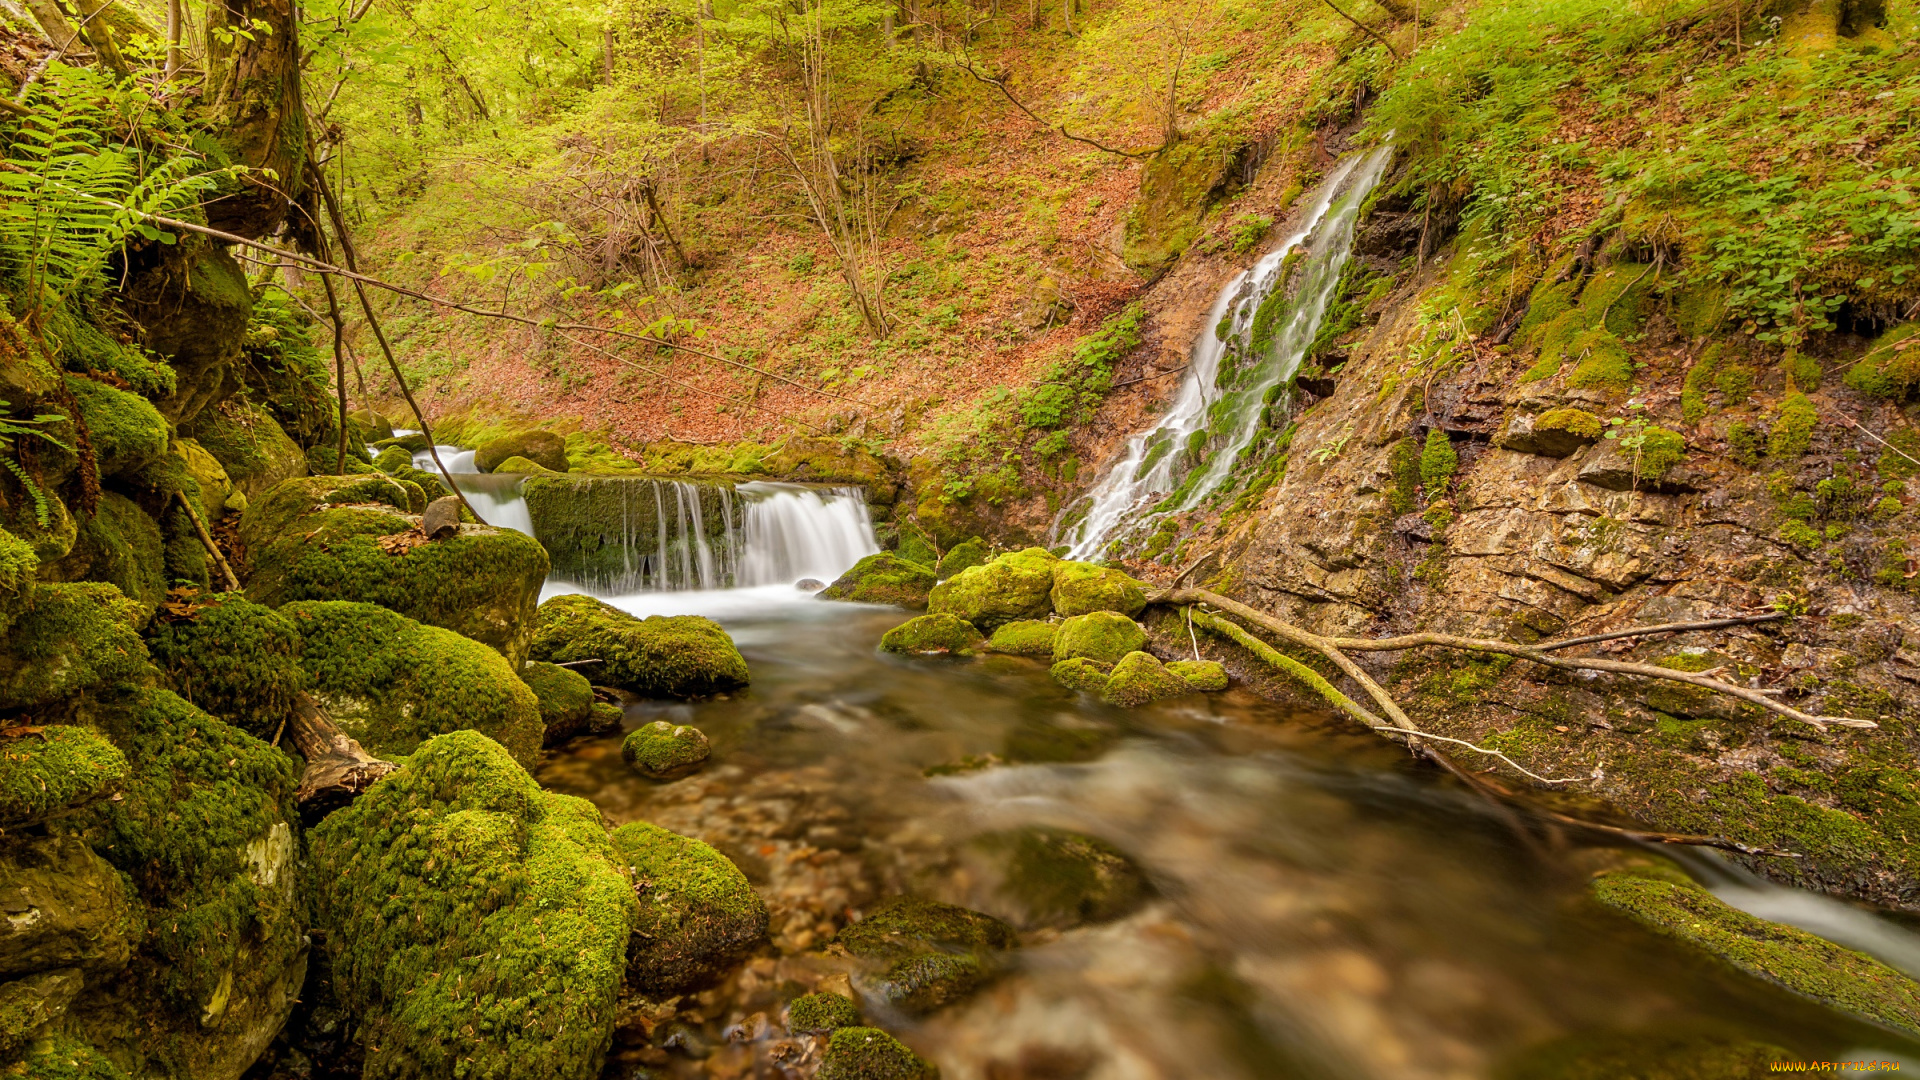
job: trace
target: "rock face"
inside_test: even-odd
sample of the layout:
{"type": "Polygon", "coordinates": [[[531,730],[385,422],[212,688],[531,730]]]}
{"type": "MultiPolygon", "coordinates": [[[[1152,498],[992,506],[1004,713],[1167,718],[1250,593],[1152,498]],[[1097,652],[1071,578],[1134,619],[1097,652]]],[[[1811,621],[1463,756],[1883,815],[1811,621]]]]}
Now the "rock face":
{"type": "Polygon", "coordinates": [[[311,845],[317,888],[316,923],[327,931],[336,995],[358,1022],[368,1079],[465,1075],[585,1080],[598,1076],[610,1045],[628,941],[636,914],[635,890],[590,802],[543,791],[499,745],[473,732],[458,732],[429,740],[394,773],[312,830],[311,845]]]}
{"type": "Polygon", "coordinates": [[[588,666],[595,681],[651,698],[694,698],[732,691],[749,685],[747,665],[724,630],[711,620],[695,616],[654,616],[641,620],[594,598],[578,594],[554,597],[538,607],[538,628],[529,653],[535,659],[556,663],[593,659],[599,662],[588,666]]]}
{"type": "Polygon", "coordinates": [[[739,869],[709,845],[647,823],[630,823],[612,833],[613,849],[636,883],[645,883],[633,923],[633,937],[627,953],[630,984],[642,993],[658,995],[695,990],[720,975],[766,935],[769,916],[764,904],[739,869]]]}
{"type": "Polygon", "coordinates": [[[542,468],[563,473],[569,468],[564,438],[551,432],[541,431],[530,431],[507,436],[482,444],[476,451],[474,457],[475,468],[482,472],[493,472],[502,463],[512,458],[523,458],[536,464],[542,468]]]}
{"type": "Polygon", "coordinates": [[[926,609],[928,597],[936,582],[934,570],[887,551],[865,557],[819,594],[823,599],[885,604],[914,609],[926,609]]]}

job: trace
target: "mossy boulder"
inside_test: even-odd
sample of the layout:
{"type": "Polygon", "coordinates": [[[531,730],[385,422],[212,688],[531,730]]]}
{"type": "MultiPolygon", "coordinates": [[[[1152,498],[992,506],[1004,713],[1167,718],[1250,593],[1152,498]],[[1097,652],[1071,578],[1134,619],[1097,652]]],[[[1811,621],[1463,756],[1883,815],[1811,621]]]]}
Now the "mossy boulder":
{"type": "Polygon", "coordinates": [[[520,677],[534,693],[537,700],[544,730],[544,745],[551,746],[586,731],[592,725],[594,700],[592,686],[585,677],[572,669],[537,661],[530,661],[520,669],[520,677]]]}
{"type": "Polygon", "coordinates": [[[486,442],[477,448],[474,457],[474,467],[481,472],[495,472],[502,463],[514,458],[526,459],[543,469],[564,473],[569,468],[564,438],[551,432],[535,430],[513,434],[486,442]]]}
{"type": "Polygon", "coordinates": [[[166,453],[172,433],[170,425],[145,397],[86,378],[69,375],[65,381],[76,403],[93,449],[98,475],[103,478],[125,475],[141,469],[166,453]]]}
{"type": "Polygon", "coordinates": [[[66,582],[89,581],[110,582],[139,607],[141,625],[152,615],[165,595],[165,540],[159,524],[129,498],[111,491],[103,491],[94,515],[81,515],[75,541],[66,557],[45,566],[41,574],[47,579],[66,582]]]}
{"type": "Polygon", "coordinates": [[[987,648],[991,652],[1037,657],[1052,657],[1059,628],[1057,624],[1043,620],[1020,620],[999,626],[988,639],[987,648]]]}
{"type": "Polygon", "coordinates": [[[35,732],[0,740],[0,827],[7,830],[94,802],[117,791],[129,775],[125,757],[111,742],[92,730],[72,725],[48,725],[35,732]]]}
{"type": "Polygon", "coordinates": [[[1600,874],[1590,886],[1594,899],[1659,933],[1685,943],[1742,972],[1838,1010],[1911,1034],[1920,1033],[1920,983],[1875,959],[1796,928],[1763,920],[1731,907],[1675,869],[1647,865],[1600,874]]]}
{"type": "Polygon", "coordinates": [[[240,537],[250,551],[260,551],[291,531],[299,518],[336,506],[381,505],[405,514],[413,509],[413,496],[401,483],[390,478],[362,476],[310,476],[284,481],[251,499],[240,523],[240,537]]]}
{"type": "Polygon", "coordinates": [[[935,573],[927,567],[889,552],[882,552],[863,558],[819,594],[823,599],[886,604],[912,609],[926,609],[929,594],[936,583],[935,573]]]}
{"type": "Polygon", "coordinates": [[[879,647],[882,651],[905,655],[947,654],[971,657],[985,650],[986,642],[979,630],[970,623],[954,615],[941,613],[919,616],[891,629],[884,634],[879,647]]]}
{"type": "Polygon", "coordinates": [[[6,1067],[0,1076],[38,1080],[129,1080],[128,1075],[106,1054],[85,1042],[63,1035],[52,1035],[23,1044],[24,1053],[18,1061],[6,1067]]]}
{"type": "Polygon", "coordinates": [[[1598,440],[1603,432],[1605,423],[1597,416],[1580,408],[1554,408],[1538,415],[1519,413],[1510,416],[1494,440],[1497,446],[1511,451],[1558,458],[1564,458],[1598,440]]]}
{"type": "Polygon", "coordinates": [[[58,561],[69,553],[77,539],[78,522],[61,498],[49,495],[45,503],[46,519],[43,523],[36,515],[36,508],[29,500],[14,500],[10,505],[0,506],[0,525],[29,546],[42,564],[58,561]]]}
{"type": "Polygon", "coordinates": [[[1115,665],[1102,692],[1102,699],[1110,704],[1130,708],[1194,692],[1194,687],[1184,678],[1168,669],[1158,659],[1143,651],[1129,652],[1115,665]]]}
{"type": "Polygon", "coordinates": [[[591,718],[589,722],[589,731],[596,734],[608,733],[619,730],[624,720],[624,709],[611,703],[595,700],[591,707],[591,718]]]}
{"type": "Polygon", "coordinates": [[[863,1021],[860,1011],[853,1001],[843,995],[827,992],[817,992],[801,996],[788,1003],[786,1025],[789,1030],[795,1032],[821,1033],[840,1028],[860,1026],[863,1021]]]}
{"type": "Polygon", "coordinates": [[[15,615],[24,608],[34,588],[40,559],[32,544],[0,527],[0,634],[6,631],[15,615]]]}
{"type": "Polygon", "coordinates": [[[711,756],[710,743],[704,733],[691,726],[671,724],[665,721],[654,721],[629,733],[622,742],[622,756],[629,768],[653,780],[666,781],[682,778],[700,769],[711,756]]]}
{"type": "Polygon", "coordinates": [[[973,537],[950,548],[940,559],[936,568],[936,576],[943,581],[973,567],[983,565],[992,559],[991,547],[981,537],[973,537]]]}
{"type": "Polygon", "coordinates": [[[1056,683],[1073,690],[1097,694],[1104,691],[1109,679],[1110,667],[1084,657],[1077,657],[1054,663],[1051,667],[1049,673],[1056,683]]]}
{"type": "Polygon", "coordinates": [[[354,431],[361,439],[369,444],[394,437],[394,426],[389,418],[371,409],[363,409],[349,413],[348,419],[354,431]]]}
{"type": "Polygon", "coordinates": [[[425,625],[377,605],[339,601],[299,601],[279,609],[301,636],[300,662],[313,694],[336,723],[371,753],[384,757],[405,756],[434,736],[466,729],[494,739],[528,770],[536,766],[544,732],[538,697],[495,650],[442,628],[425,625]]]}
{"type": "Polygon", "coordinates": [[[615,1025],[615,1007],[637,909],[635,890],[593,806],[584,800],[543,791],[500,745],[474,732],[455,732],[427,741],[384,780],[320,823],[310,834],[317,925],[326,930],[335,995],[358,1020],[366,1079],[456,1076],[588,1080],[600,1074],[615,1025]]]}
{"type": "Polygon", "coordinates": [[[1116,612],[1129,617],[1137,616],[1147,606],[1143,584],[1120,571],[1078,561],[1061,561],[1055,571],[1050,596],[1053,611],[1062,616],[1078,616],[1096,612],[1116,612]]]}
{"type": "Polygon", "coordinates": [[[199,489],[201,503],[210,515],[217,518],[226,512],[245,510],[246,497],[239,493],[225,467],[195,439],[179,438],[172,443],[170,451],[199,489]]]}
{"type": "Polygon", "coordinates": [[[398,446],[389,446],[377,453],[372,462],[376,470],[395,476],[400,470],[413,468],[413,454],[398,446]]]}
{"type": "Polygon", "coordinates": [[[407,435],[391,437],[372,441],[368,444],[373,449],[382,451],[397,447],[411,454],[427,450],[431,444],[427,435],[417,431],[407,435]]]}
{"type": "Polygon", "coordinates": [[[24,709],[47,705],[93,689],[149,682],[154,673],[145,645],[136,631],[144,619],[139,606],[126,599],[116,586],[104,583],[88,582],[65,584],[38,584],[20,607],[6,636],[0,640],[0,709],[24,709]]]}
{"type": "Polygon", "coordinates": [[[302,637],[292,621],[278,611],[246,600],[241,594],[218,594],[199,598],[191,615],[165,615],[155,623],[148,638],[148,649],[171,689],[204,711],[259,738],[271,739],[293,710],[295,699],[307,686],[307,676],[300,664],[302,637]]]}
{"type": "Polygon", "coordinates": [[[190,432],[197,443],[217,460],[224,469],[238,494],[249,500],[284,481],[306,474],[305,453],[267,412],[233,397],[216,406],[202,410],[191,423],[190,432]]]}
{"type": "Polygon", "coordinates": [[[561,474],[525,457],[513,456],[495,466],[491,471],[496,474],[533,475],[561,475],[561,474]]]}
{"type": "Polygon", "coordinates": [[[984,564],[967,569],[934,587],[930,594],[928,609],[933,614],[953,614],[986,632],[1013,620],[1042,618],[1052,611],[1051,592],[1056,568],[1061,560],[1044,549],[1031,548],[1018,552],[1004,554],[984,564]]]}
{"type": "Polygon", "coordinates": [[[576,594],[555,597],[540,605],[530,652],[532,658],[556,663],[592,659],[600,662],[589,666],[592,680],[651,698],[696,698],[741,689],[749,684],[748,668],[729,635],[715,621],[697,616],[654,616],[641,620],[595,598],[576,594]]]}
{"type": "Polygon", "coordinates": [[[643,994],[658,995],[694,990],[720,976],[766,936],[768,910],[739,868],[710,846],[643,821],[621,826],[611,834],[614,853],[642,888],[626,958],[631,986],[643,994]]]}
{"type": "Polygon", "coordinates": [[[818,1080],[937,1080],[939,1070],[882,1029],[867,1027],[843,1027],[833,1032],[822,1055],[818,1080]]]}
{"type": "Polygon", "coordinates": [[[1082,834],[1047,828],[1027,828],[1009,832],[989,833],[977,838],[970,845],[990,859],[998,872],[998,893],[1020,913],[1016,920],[1025,928],[1053,927],[1062,928],[1114,920],[1135,911],[1152,892],[1144,875],[1135,864],[1111,844],[1082,834]]]}
{"type": "Polygon", "coordinates": [[[1166,670],[1184,679],[1193,689],[1205,692],[1216,692],[1225,690],[1229,684],[1228,675],[1223,665],[1217,661],[1195,660],[1170,661],[1164,665],[1166,670]]]}
{"type": "Polygon", "coordinates": [[[1144,631],[1129,616],[1112,612],[1097,611],[1067,619],[1061,623],[1055,636],[1052,657],[1055,663],[1081,657],[1093,660],[1103,665],[1113,665],[1132,652],[1144,648],[1147,639],[1144,631]]]}
{"type": "Polygon", "coordinates": [[[0,936],[0,979],[9,979],[39,971],[62,969],[76,970],[88,979],[99,981],[120,973],[130,962],[147,930],[144,908],[130,881],[76,835],[16,835],[0,852],[0,899],[13,917],[38,912],[8,926],[8,932],[0,936]]]}
{"type": "Polygon", "coordinates": [[[876,903],[861,920],[848,925],[835,937],[835,945],[866,965],[854,978],[854,986],[861,994],[912,1014],[926,1013],[965,998],[998,972],[998,954],[1019,946],[1014,928],[991,916],[964,908],[913,896],[895,896],[876,903]]]}
{"type": "MultiPolygon", "coordinates": [[[[0,1062],[12,1061],[37,1040],[36,1036],[67,1011],[84,986],[84,975],[76,968],[62,968],[37,973],[9,982],[0,983],[0,1062]]],[[[35,1077],[52,1077],[72,1075],[55,1071],[59,1066],[49,1061],[36,1062],[35,1077]]],[[[8,1069],[0,1075],[23,1075],[22,1070],[8,1069]]],[[[68,1067],[78,1067],[79,1061],[68,1061],[68,1067]]],[[[112,1075],[124,1077],[115,1067],[112,1075]]]]}

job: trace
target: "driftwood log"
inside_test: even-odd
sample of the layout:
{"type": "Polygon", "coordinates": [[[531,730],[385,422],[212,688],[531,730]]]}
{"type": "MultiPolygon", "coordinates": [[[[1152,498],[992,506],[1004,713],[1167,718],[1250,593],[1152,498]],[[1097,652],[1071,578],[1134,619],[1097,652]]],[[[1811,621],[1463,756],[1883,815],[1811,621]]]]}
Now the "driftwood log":
{"type": "Polygon", "coordinates": [[[367,753],[358,743],[339,728],[309,694],[300,693],[284,730],[307,764],[296,792],[296,800],[308,818],[317,818],[349,802],[396,768],[395,764],[367,753]]]}

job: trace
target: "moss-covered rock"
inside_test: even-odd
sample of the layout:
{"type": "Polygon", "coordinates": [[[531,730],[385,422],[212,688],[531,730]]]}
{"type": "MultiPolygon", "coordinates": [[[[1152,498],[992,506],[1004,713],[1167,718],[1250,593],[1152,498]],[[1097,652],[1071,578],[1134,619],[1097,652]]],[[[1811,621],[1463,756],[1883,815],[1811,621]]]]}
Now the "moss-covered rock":
{"type": "Polygon", "coordinates": [[[1554,408],[1536,416],[1518,412],[1510,417],[1495,438],[1494,443],[1502,448],[1518,452],[1560,458],[1565,457],[1598,440],[1604,429],[1604,422],[1595,414],[1576,408],[1554,408]]]}
{"type": "Polygon", "coordinates": [[[180,461],[182,469],[198,486],[202,507],[213,517],[217,518],[227,511],[245,510],[246,496],[239,494],[225,467],[195,439],[181,438],[173,441],[169,452],[180,461]]]}
{"type": "Polygon", "coordinates": [[[1187,680],[1167,669],[1158,659],[1143,651],[1127,653],[1114,667],[1102,692],[1102,699],[1112,705],[1131,708],[1193,692],[1194,688],[1187,680]]]}
{"type": "MultiPolygon", "coordinates": [[[[11,1061],[35,1041],[37,1033],[44,1031],[50,1023],[65,1013],[84,986],[84,975],[74,967],[41,972],[0,984],[0,1062],[11,1061]]],[[[48,1067],[54,1063],[44,1063],[35,1071],[37,1076],[65,1076],[48,1067]]],[[[0,1076],[19,1075],[11,1070],[0,1070],[0,1076]]]]}
{"type": "Polygon", "coordinates": [[[629,733],[622,742],[622,756],[629,768],[651,779],[662,781],[678,779],[698,771],[711,755],[710,743],[704,733],[691,726],[671,724],[665,721],[654,721],[629,733]]]}
{"type": "Polygon", "coordinates": [[[419,432],[415,432],[407,435],[390,437],[371,441],[369,447],[381,451],[391,448],[399,448],[411,454],[427,450],[431,444],[426,434],[419,432]]]}
{"type": "Polygon", "coordinates": [[[274,609],[248,602],[240,594],[219,594],[201,597],[193,615],[163,618],[155,623],[148,638],[149,652],[174,691],[208,713],[259,738],[271,739],[291,713],[297,695],[307,687],[307,675],[300,665],[302,638],[292,622],[274,609]]]}
{"type": "Polygon", "coordinates": [[[668,994],[694,989],[718,977],[765,937],[768,924],[767,908],[739,868],[707,844],[642,821],[621,826],[612,833],[612,847],[642,890],[626,959],[632,987],[645,994],[668,994]]]}
{"type": "Polygon", "coordinates": [[[24,1080],[128,1080],[127,1074],[97,1048],[67,1036],[57,1036],[33,1042],[19,1061],[0,1069],[0,1077],[17,1078],[24,1080]]]}
{"type": "Polygon", "coordinates": [[[748,668],[729,635],[714,621],[699,616],[654,616],[641,620],[592,597],[575,594],[555,597],[539,605],[537,627],[529,651],[532,658],[557,663],[596,658],[600,662],[590,666],[593,680],[651,698],[694,698],[741,689],[750,683],[748,668]]]}
{"type": "Polygon", "coordinates": [[[561,475],[561,474],[525,457],[516,456],[510,457],[496,465],[491,471],[497,474],[530,475],[561,475]]]}
{"type": "Polygon", "coordinates": [[[45,503],[46,513],[44,523],[36,514],[36,509],[29,500],[16,500],[10,505],[0,507],[0,526],[31,547],[35,555],[42,564],[58,561],[70,552],[77,538],[78,522],[62,500],[50,494],[45,503]]]}
{"type": "Polygon", "coordinates": [[[987,648],[993,652],[1036,657],[1052,657],[1058,630],[1058,624],[1042,620],[1020,620],[999,626],[988,639],[987,648]]]}
{"type": "Polygon", "coordinates": [[[298,518],[335,506],[382,505],[403,513],[412,510],[412,494],[399,482],[389,478],[358,476],[311,476],[287,480],[252,498],[240,524],[240,537],[250,550],[260,551],[290,532],[298,518]]]}
{"type": "Polygon", "coordinates": [[[538,697],[495,650],[442,628],[424,625],[377,605],[338,601],[300,601],[279,609],[301,636],[300,662],[313,694],[339,726],[375,756],[405,756],[434,736],[467,729],[499,742],[527,770],[537,764],[544,733],[538,697]]]}
{"type": "Polygon", "coordinates": [[[819,594],[823,599],[886,604],[912,609],[926,609],[929,594],[936,583],[935,573],[925,566],[888,552],[882,552],[863,558],[819,594]]]}
{"type": "Polygon", "coordinates": [[[1920,983],[1874,959],[1796,928],[1769,922],[1731,907],[1675,870],[1658,867],[1638,867],[1601,874],[1591,885],[1592,895],[1601,903],[1662,934],[1684,942],[1749,975],[1844,1012],[1909,1033],[1920,1033],[1920,983]]]}
{"type": "Polygon", "coordinates": [[[983,565],[992,559],[991,547],[981,537],[973,537],[952,547],[940,558],[936,570],[937,579],[944,580],[973,567],[983,565]]]}
{"type": "Polygon", "coordinates": [[[357,435],[365,442],[369,444],[394,437],[394,427],[392,421],[384,415],[371,409],[363,409],[349,413],[349,422],[357,435]]]}
{"type": "Polygon", "coordinates": [[[102,478],[125,475],[144,467],[166,453],[172,432],[168,423],[146,398],[87,378],[68,376],[65,381],[76,402],[94,452],[97,471],[102,478]]]}
{"type": "Polygon", "coordinates": [[[62,700],[96,688],[149,681],[153,674],[146,647],[136,631],[143,620],[142,611],[110,583],[38,584],[18,612],[7,635],[0,642],[0,709],[31,708],[62,700]]]}
{"type": "Polygon", "coordinates": [[[405,449],[397,446],[389,446],[378,452],[372,461],[373,466],[380,471],[394,476],[400,470],[413,467],[413,454],[405,449]]]}
{"type": "Polygon", "coordinates": [[[878,902],[861,919],[845,927],[835,938],[836,945],[855,958],[867,962],[865,969],[855,975],[854,984],[861,994],[911,1013],[925,1013],[964,998],[997,973],[999,953],[1019,946],[1013,928],[991,916],[957,906],[911,896],[896,896],[878,902]]]}
{"type": "Polygon", "coordinates": [[[988,632],[1009,621],[1040,618],[1050,613],[1054,574],[1060,560],[1045,549],[1033,548],[1002,555],[980,566],[972,567],[937,585],[930,594],[928,609],[931,613],[955,615],[988,632]]]}
{"type": "Polygon", "coordinates": [[[128,879],[75,835],[14,836],[0,852],[0,902],[6,902],[10,915],[38,914],[12,923],[0,938],[0,971],[6,979],[37,971],[63,969],[76,970],[89,980],[104,981],[127,967],[147,930],[143,906],[128,879]]]}
{"type": "Polygon", "coordinates": [[[859,1008],[848,998],[837,993],[819,992],[804,995],[788,1003],[786,1026],[792,1032],[820,1033],[840,1028],[857,1027],[863,1023],[859,1008]]]}
{"type": "Polygon", "coordinates": [[[1129,616],[1105,611],[1097,611],[1067,619],[1060,624],[1055,638],[1052,656],[1055,663],[1079,657],[1091,659],[1103,665],[1114,665],[1130,653],[1144,648],[1147,639],[1143,630],[1129,616]]]}
{"type": "Polygon", "coordinates": [[[1217,661],[1195,660],[1182,660],[1165,663],[1165,669],[1185,680],[1193,689],[1206,692],[1225,691],[1230,681],[1223,665],[1217,661]]]}
{"type": "Polygon", "coordinates": [[[1104,691],[1109,679],[1110,668],[1085,657],[1077,657],[1054,663],[1049,672],[1056,683],[1073,690],[1097,694],[1104,691]]]}
{"type": "Polygon", "coordinates": [[[592,724],[594,699],[591,685],[585,677],[574,670],[543,662],[530,661],[520,669],[520,677],[534,693],[537,700],[544,729],[544,745],[551,746],[586,731],[592,724]]]}
{"type": "Polygon", "coordinates": [[[306,474],[306,455],[269,413],[234,397],[214,407],[202,410],[193,421],[189,432],[198,443],[220,463],[239,494],[249,500],[288,479],[306,474]]]}
{"type": "Polygon", "coordinates": [[[941,613],[919,616],[891,629],[884,634],[879,647],[883,651],[905,655],[948,654],[962,656],[975,655],[985,650],[986,642],[979,630],[970,623],[954,615],[941,613]]]}
{"type": "Polygon", "coordinates": [[[442,1076],[582,1080],[598,1077],[610,1044],[627,946],[636,912],[635,891],[593,807],[586,800],[545,792],[498,744],[473,732],[456,732],[429,740],[382,782],[324,820],[311,834],[317,924],[327,931],[336,996],[358,1018],[368,1080],[442,1076]]]}
{"type": "Polygon", "coordinates": [[[82,806],[116,792],[128,777],[126,757],[110,742],[90,729],[67,725],[49,725],[27,735],[0,739],[0,828],[10,829],[82,806]]]}
{"type": "Polygon", "coordinates": [[[937,1080],[939,1070],[882,1029],[867,1027],[844,1027],[834,1031],[823,1054],[818,1076],[819,1080],[937,1080]]]}
{"type": "Polygon", "coordinates": [[[619,730],[624,720],[624,710],[617,705],[596,700],[591,707],[591,718],[589,722],[589,732],[597,734],[603,734],[619,730]]]}
{"type": "Polygon", "coordinates": [[[1146,606],[1145,592],[1141,583],[1120,571],[1083,562],[1062,561],[1055,571],[1050,596],[1054,612],[1063,616],[1078,616],[1096,612],[1116,612],[1130,617],[1138,615],[1146,606]]]}
{"type": "Polygon", "coordinates": [[[1046,828],[1028,828],[1010,832],[990,833],[977,838],[971,844],[998,864],[1000,894],[1023,914],[1017,919],[1024,928],[1063,927],[1110,921],[1135,911],[1151,892],[1145,877],[1129,858],[1106,842],[1081,834],[1046,828]]]}
{"type": "Polygon", "coordinates": [[[103,491],[95,514],[81,516],[75,541],[67,556],[46,566],[41,573],[50,580],[70,582],[85,581],[110,582],[139,607],[141,625],[152,615],[165,595],[165,541],[159,524],[129,498],[111,491],[103,491]]]}
{"type": "Polygon", "coordinates": [[[33,590],[40,560],[32,544],[0,527],[0,633],[4,633],[10,625],[14,616],[24,608],[33,590]]]}
{"type": "Polygon", "coordinates": [[[569,468],[564,437],[551,432],[535,430],[513,434],[483,443],[474,454],[474,467],[481,472],[495,472],[503,462],[513,458],[526,459],[545,469],[564,474],[569,468]]]}

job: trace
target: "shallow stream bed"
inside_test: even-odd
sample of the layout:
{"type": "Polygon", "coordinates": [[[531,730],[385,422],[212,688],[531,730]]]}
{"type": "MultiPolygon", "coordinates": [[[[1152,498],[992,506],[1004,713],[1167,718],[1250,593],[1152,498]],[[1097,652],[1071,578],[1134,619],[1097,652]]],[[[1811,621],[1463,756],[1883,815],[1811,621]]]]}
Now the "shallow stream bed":
{"type": "MultiPolygon", "coordinates": [[[[780,587],[713,593],[647,594],[611,599],[634,613],[703,613],[722,621],[753,669],[753,688],[724,701],[630,706],[627,728],[661,718],[700,726],[715,746],[706,771],[675,783],[653,784],[624,768],[617,735],[577,742],[549,755],[538,776],[547,788],[591,798],[615,824],[645,819],[710,842],[735,860],[768,900],[772,942],[724,984],[622,1031],[609,1076],[777,1076],[798,1051],[779,1026],[781,1001],[845,977],[817,951],[875,899],[905,890],[990,912],[1028,930],[1006,973],[969,1000],[921,1018],[875,1017],[954,1080],[1032,1078],[1614,1076],[1616,1055],[1677,1061],[1720,1042],[1762,1041],[1803,1060],[1899,1059],[1920,1066],[1920,1046],[1721,968],[1586,901],[1583,882],[1605,853],[1575,848],[1532,854],[1465,789],[1384,742],[1322,714],[1296,712],[1236,691],[1123,712],[1058,687],[1034,659],[904,660],[875,652],[880,634],[907,616],[898,610],[823,602],[780,587]],[[1072,830],[1111,843],[1145,871],[1153,896],[1129,914],[1103,923],[1051,929],[1028,897],[1011,891],[984,835],[1035,826],[1072,830]],[[988,766],[941,775],[937,767],[968,761],[988,766]],[[1541,1070],[1567,1059],[1601,1071],[1541,1070]]],[[[1710,882],[1775,917],[1850,926],[1851,943],[1906,967],[1917,939],[1888,918],[1719,873],[1710,882]]]]}

